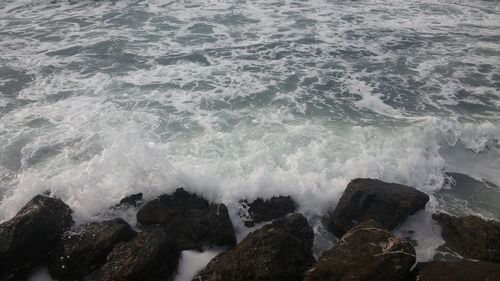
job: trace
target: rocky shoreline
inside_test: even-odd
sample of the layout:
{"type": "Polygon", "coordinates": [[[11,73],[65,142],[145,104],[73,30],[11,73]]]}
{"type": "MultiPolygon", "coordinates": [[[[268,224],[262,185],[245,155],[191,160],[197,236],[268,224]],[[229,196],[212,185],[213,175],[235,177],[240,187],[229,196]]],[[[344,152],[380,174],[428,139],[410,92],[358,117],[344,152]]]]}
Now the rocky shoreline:
{"type": "Polygon", "coordinates": [[[105,221],[88,223],[74,228],[71,209],[59,199],[38,195],[30,201],[10,220],[0,225],[0,281],[26,280],[33,270],[46,265],[53,280],[86,280],[105,281],[174,280],[182,250],[202,250],[223,245],[228,249],[214,258],[194,277],[192,281],[248,281],[252,280],[273,281],[378,281],[500,280],[500,223],[472,216],[455,217],[442,213],[434,214],[433,219],[441,226],[446,248],[460,255],[462,259],[455,261],[435,261],[416,263],[416,254],[413,243],[390,232],[411,215],[424,208],[429,200],[427,195],[411,187],[369,179],[354,179],[347,187],[338,204],[321,219],[329,231],[339,238],[337,243],[315,260],[312,253],[314,233],[306,218],[298,212],[296,205],[290,197],[280,196],[265,200],[260,198],[251,202],[240,201],[246,212],[239,214],[245,226],[252,227],[257,223],[268,222],[237,243],[234,228],[225,205],[211,203],[202,197],[179,188],[174,193],[162,195],[152,201],[144,202],[140,193],[125,198],[111,208],[125,208],[133,206],[138,208],[136,231],[124,220],[117,218],[105,221]]]}

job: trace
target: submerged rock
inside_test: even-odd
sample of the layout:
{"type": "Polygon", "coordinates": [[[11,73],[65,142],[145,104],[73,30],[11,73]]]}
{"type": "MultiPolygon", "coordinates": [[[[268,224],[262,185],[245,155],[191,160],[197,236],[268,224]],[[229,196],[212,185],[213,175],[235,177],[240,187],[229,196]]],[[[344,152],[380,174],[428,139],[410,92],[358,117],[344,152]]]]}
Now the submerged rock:
{"type": "Polygon", "coordinates": [[[52,277],[60,281],[66,280],[70,281],[77,280],[82,280],[85,275],[96,269],[104,264],[107,256],[118,242],[130,241],[136,234],[128,224],[123,219],[114,219],[108,221],[91,223],[81,226],[78,233],[69,234],[61,240],[52,254],[49,264],[49,272],[52,277]]]}
{"type": "Polygon", "coordinates": [[[324,252],[317,262],[308,273],[304,281],[394,281],[403,280],[407,277],[412,266],[415,262],[415,250],[408,241],[393,235],[388,231],[382,228],[375,220],[370,220],[357,225],[346,233],[331,250],[324,252]]]}
{"type": "Polygon", "coordinates": [[[382,227],[391,230],[406,220],[407,217],[424,208],[429,199],[427,195],[411,187],[393,183],[387,183],[379,180],[371,179],[354,179],[348,185],[334,210],[324,217],[323,221],[330,231],[339,237],[353,226],[360,222],[367,220],[372,219],[380,223],[382,227]]]}
{"type": "Polygon", "coordinates": [[[217,256],[192,281],[297,281],[302,280],[305,272],[314,261],[311,250],[314,236],[313,232],[306,219],[300,214],[294,214],[290,216],[273,222],[256,231],[251,233],[232,249],[217,256]]]}
{"type": "Polygon", "coordinates": [[[475,216],[455,217],[442,213],[440,214],[433,214],[433,219],[437,221],[442,227],[442,234],[443,238],[446,242],[445,246],[467,258],[496,262],[500,262],[500,223],[492,220],[487,221],[475,216]]]}
{"type": "Polygon", "coordinates": [[[248,216],[243,218],[244,222],[247,227],[251,227],[258,223],[262,222],[269,221],[286,216],[287,214],[292,213],[296,211],[296,207],[295,203],[290,196],[281,196],[277,197],[273,197],[270,199],[266,200],[259,198],[250,203],[245,200],[239,202],[247,207],[248,216]]]}
{"type": "Polygon", "coordinates": [[[10,220],[0,225],[0,280],[22,280],[36,266],[47,259],[50,252],[60,239],[62,235],[73,223],[71,215],[72,211],[65,203],[58,199],[37,195],[32,199],[10,220]]]}
{"type": "Polygon", "coordinates": [[[500,280],[500,264],[481,261],[476,262],[463,260],[463,261],[450,262],[442,261],[434,261],[422,263],[419,263],[412,274],[412,277],[408,280],[423,281],[493,281],[500,280]]]}
{"type": "Polygon", "coordinates": [[[92,276],[92,280],[99,281],[148,281],[171,280],[177,269],[180,252],[172,238],[171,240],[161,228],[151,228],[138,233],[136,237],[127,242],[117,244],[108,256],[105,264],[92,276]]]}
{"type": "Polygon", "coordinates": [[[137,221],[143,225],[149,225],[158,224],[162,225],[166,232],[174,237],[181,249],[201,249],[215,246],[234,245],[236,241],[234,230],[225,204],[211,204],[202,197],[187,192],[180,188],[170,195],[163,195],[156,199],[145,204],[137,213],[137,221]]]}

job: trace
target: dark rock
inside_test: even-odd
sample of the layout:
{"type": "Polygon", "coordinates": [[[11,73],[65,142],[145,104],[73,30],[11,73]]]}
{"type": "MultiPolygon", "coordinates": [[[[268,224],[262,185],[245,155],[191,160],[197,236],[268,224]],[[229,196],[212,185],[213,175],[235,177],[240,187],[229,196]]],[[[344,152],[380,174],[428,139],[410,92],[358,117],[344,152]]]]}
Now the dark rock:
{"type": "Polygon", "coordinates": [[[492,220],[487,221],[475,216],[455,217],[442,213],[440,214],[433,214],[433,219],[437,221],[442,227],[442,236],[446,242],[445,246],[465,257],[475,259],[494,262],[500,262],[500,223],[492,220]]]}
{"type": "Polygon", "coordinates": [[[133,194],[122,199],[120,201],[115,207],[129,207],[127,206],[137,207],[141,205],[143,201],[143,193],[136,193],[138,194],[133,194]]]}
{"type": "Polygon", "coordinates": [[[226,207],[223,203],[218,205],[211,205],[206,209],[192,209],[186,217],[179,216],[175,217],[167,223],[162,224],[167,233],[171,233],[175,238],[181,249],[195,249],[200,250],[215,246],[232,246],[236,244],[236,239],[233,227],[226,207]]]}
{"type": "Polygon", "coordinates": [[[244,223],[248,227],[252,227],[257,223],[274,220],[275,219],[284,217],[288,214],[296,211],[296,207],[295,203],[290,196],[281,196],[277,197],[273,197],[270,199],[266,200],[259,198],[250,203],[245,200],[240,202],[243,206],[247,207],[248,216],[243,216],[244,223]]]}
{"type": "Polygon", "coordinates": [[[173,218],[180,215],[189,214],[192,209],[207,209],[210,205],[208,201],[198,195],[186,192],[183,188],[179,188],[172,194],[159,196],[158,198],[147,203],[138,211],[137,216],[138,222],[144,225],[164,224],[173,218]]]}
{"type": "Polygon", "coordinates": [[[411,187],[393,183],[388,183],[372,179],[355,179],[349,183],[344,193],[340,199],[334,211],[324,217],[323,221],[330,231],[339,237],[353,226],[360,222],[371,219],[375,220],[385,228],[391,230],[406,220],[407,217],[424,208],[429,199],[427,195],[411,187]]]}
{"type": "Polygon", "coordinates": [[[92,276],[92,280],[99,281],[148,281],[171,280],[177,269],[178,260],[180,256],[180,252],[172,238],[171,240],[161,228],[151,228],[138,233],[136,237],[127,242],[117,244],[108,256],[105,264],[92,276]]]}
{"type": "Polygon", "coordinates": [[[308,273],[304,281],[395,281],[399,280],[403,281],[408,275],[412,266],[415,262],[415,251],[409,242],[393,235],[388,231],[384,229],[374,220],[370,220],[356,226],[346,233],[331,250],[325,251],[318,261],[308,273]]]}
{"type": "Polygon", "coordinates": [[[37,195],[32,199],[10,220],[0,225],[0,280],[22,280],[36,266],[47,259],[49,253],[58,242],[65,230],[69,228],[72,224],[71,210],[65,203],[58,199],[37,195]]]}
{"type": "Polygon", "coordinates": [[[273,222],[250,234],[232,249],[217,256],[192,280],[195,281],[298,281],[303,279],[303,275],[307,269],[314,261],[311,250],[314,236],[313,232],[306,219],[300,214],[294,214],[290,216],[273,222]]]}
{"type": "Polygon", "coordinates": [[[208,247],[228,245],[231,246],[235,244],[236,240],[233,227],[225,204],[211,204],[205,199],[194,194],[189,193],[180,188],[170,195],[163,195],[156,199],[145,204],[137,213],[137,221],[143,225],[161,224],[167,233],[174,236],[178,244],[181,249],[196,249],[201,250],[208,247]]]}
{"type": "Polygon", "coordinates": [[[123,219],[114,219],[108,221],[91,223],[81,226],[78,233],[67,234],[59,243],[52,254],[49,264],[49,272],[52,277],[60,281],[66,280],[70,281],[75,280],[82,280],[85,275],[96,269],[104,264],[107,256],[117,243],[127,241],[135,237],[136,233],[132,229],[123,219]]]}
{"type": "Polygon", "coordinates": [[[422,263],[419,263],[415,269],[410,280],[427,281],[493,281],[500,280],[500,265],[495,263],[479,261],[476,262],[463,260],[463,261],[452,262],[440,261],[434,261],[422,263]]]}

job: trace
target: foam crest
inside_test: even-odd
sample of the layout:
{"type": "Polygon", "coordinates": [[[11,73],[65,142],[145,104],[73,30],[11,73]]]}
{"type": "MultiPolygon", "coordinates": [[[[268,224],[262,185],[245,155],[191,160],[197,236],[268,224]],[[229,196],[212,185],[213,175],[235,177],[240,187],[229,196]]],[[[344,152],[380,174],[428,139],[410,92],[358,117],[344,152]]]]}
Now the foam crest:
{"type": "MultiPolygon", "coordinates": [[[[299,204],[301,210],[310,215],[320,215],[336,202],[349,180],[358,177],[369,177],[411,185],[428,193],[438,190],[444,185],[444,174],[447,164],[440,150],[444,146],[451,148],[442,135],[441,122],[437,120],[414,123],[408,127],[395,130],[376,127],[331,127],[326,130],[324,124],[313,123],[288,125],[278,122],[273,130],[269,130],[269,125],[259,125],[252,129],[236,130],[228,132],[206,131],[197,137],[162,143],[132,117],[118,126],[112,120],[125,117],[109,115],[110,124],[100,123],[99,135],[64,144],[64,135],[58,140],[36,141],[25,146],[23,161],[29,161],[37,147],[45,144],[62,143],[59,152],[49,156],[42,165],[28,165],[22,169],[12,183],[15,187],[7,191],[2,202],[3,219],[9,218],[27,201],[37,193],[48,192],[63,199],[74,209],[76,218],[85,221],[98,217],[122,197],[137,192],[144,192],[147,199],[183,186],[190,191],[199,193],[213,201],[233,204],[244,198],[268,197],[281,194],[291,195],[299,204]]],[[[492,125],[483,125],[484,131],[476,131],[475,137],[480,137],[490,129],[492,125]]]]}

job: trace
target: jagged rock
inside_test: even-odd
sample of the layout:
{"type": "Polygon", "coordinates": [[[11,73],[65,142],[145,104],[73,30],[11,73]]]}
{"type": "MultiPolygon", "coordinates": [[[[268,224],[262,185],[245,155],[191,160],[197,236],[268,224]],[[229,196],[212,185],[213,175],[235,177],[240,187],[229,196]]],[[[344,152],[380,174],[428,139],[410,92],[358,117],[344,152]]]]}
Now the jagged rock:
{"type": "Polygon", "coordinates": [[[123,219],[114,219],[108,221],[91,223],[81,226],[77,233],[66,234],[55,249],[51,256],[49,264],[49,272],[51,276],[59,281],[67,280],[68,281],[82,280],[85,275],[96,269],[104,264],[107,256],[118,242],[130,241],[136,234],[128,224],[123,219]]]}
{"type": "Polygon", "coordinates": [[[298,281],[303,279],[303,275],[307,269],[314,261],[311,250],[314,236],[313,232],[306,219],[300,214],[293,214],[292,216],[277,220],[272,223],[267,225],[256,231],[251,233],[232,249],[217,256],[192,281],[298,281]]]}
{"type": "Polygon", "coordinates": [[[382,228],[375,220],[370,220],[357,225],[346,233],[331,250],[324,252],[315,265],[309,271],[304,281],[403,281],[408,275],[412,266],[415,262],[415,250],[408,241],[393,235],[388,231],[382,228]]]}
{"type": "Polygon", "coordinates": [[[196,249],[201,250],[208,247],[228,245],[231,246],[235,244],[236,240],[233,227],[225,204],[211,204],[203,198],[194,194],[189,193],[180,188],[170,195],[163,195],[156,199],[145,204],[137,213],[137,221],[143,225],[161,224],[167,233],[175,238],[178,244],[181,249],[196,249]]]}
{"type": "Polygon", "coordinates": [[[468,261],[464,260],[462,261],[451,262],[443,261],[434,261],[422,263],[419,263],[412,274],[412,278],[408,280],[423,281],[493,281],[500,280],[500,264],[481,261],[468,261]]]}
{"type": "Polygon", "coordinates": [[[133,194],[122,199],[120,201],[116,206],[116,207],[125,206],[130,206],[137,207],[141,205],[143,201],[143,193],[136,193],[138,194],[133,194]]]}
{"type": "Polygon", "coordinates": [[[138,233],[135,238],[127,242],[117,244],[108,256],[105,264],[96,272],[92,276],[92,280],[99,281],[148,281],[171,280],[177,268],[180,252],[173,239],[169,238],[161,228],[151,228],[138,233]]]}
{"type": "Polygon", "coordinates": [[[186,192],[183,188],[178,188],[174,193],[169,195],[165,194],[160,196],[156,199],[146,203],[137,213],[137,219],[139,223],[146,225],[163,224],[176,217],[185,214],[189,214],[192,209],[199,210],[207,209],[210,205],[208,201],[198,195],[186,192]]]}
{"type": "Polygon", "coordinates": [[[500,262],[500,223],[492,220],[487,221],[475,216],[455,217],[442,213],[440,214],[433,214],[433,219],[437,221],[442,227],[442,236],[446,242],[445,246],[465,257],[475,259],[494,262],[500,262]]]}
{"type": "Polygon", "coordinates": [[[245,224],[247,227],[251,227],[258,223],[262,222],[269,221],[286,216],[287,214],[292,213],[296,211],[296,207],[295,203],[290,196],[281,196],[277,197],[273,197],[270,199],[266,200],[259,198],[250,203],[243,199],[240,203],[247,209],[248,216],[242,216],[245,224]]]}
{"type": "Polygon", "coordinates": [[[385,228],[391,230],[406,220],[407,217],[424,208],[429,199],[427,195],[411,187],[393,183],[388,183],[372,179],[354,179],[348,185],[344,193],[340,199],[335,209],[327,215],[323,217],[323,221],[330,231],[339,237],[353,226],[360,222],[371,219],[375,220],[385,228]]]}
{"type": "Polygon", "coordinates": [[[46,260],[50,252],[60,239],[65,230],[69,228],[73,222],[71,215],[72,211],[65,203],[58,199],[38,195],[33,198],[10,220],[0,225],[0,280],[21,280],[29,274],[31,270],[41,262],[46,260]]]}

